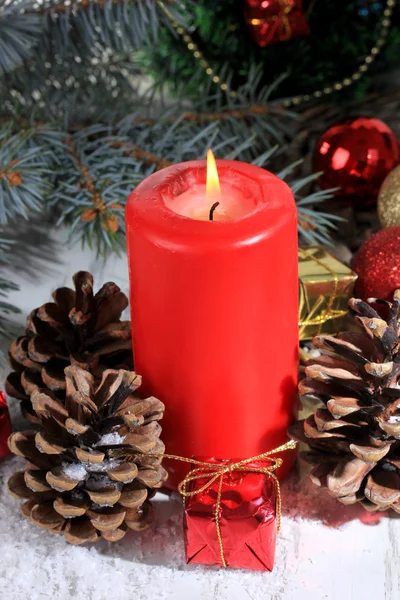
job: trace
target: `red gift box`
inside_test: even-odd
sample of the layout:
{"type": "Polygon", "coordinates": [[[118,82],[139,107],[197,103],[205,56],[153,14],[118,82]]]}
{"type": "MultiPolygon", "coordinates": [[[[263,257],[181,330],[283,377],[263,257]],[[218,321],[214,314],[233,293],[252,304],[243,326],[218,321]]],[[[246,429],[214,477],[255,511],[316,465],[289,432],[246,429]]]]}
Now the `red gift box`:
{"type": "Polygon", "coordinates": [[[252,468],[261,469],[266,467],[266,460],[248,463],[245,468],[232,471],[220,475],[216,470],[212,470],[212,465],[224,466],[230,462],[211,458],[205,460],[210,465],[208,474],[204,476],[204,469],[196,469],[189,474],[188,478],[184,523],[186,562],[242,568],[265,571],[272,571],[274,562],[277,528],[277,501],[279,493],[278,483],[273,475],[263,472],[251,472],[252,468]]]}
{"type": "Polygon", "coordinates": [[[11,422],[9,414],[7,402],[4,393],[0,391],[0,458],[3,458],[11,453],[7,442],[12,430],[11,429],[11,422]]]}
{"type": "Polygon", "coordinates": [[[310,34],[310,28],[304,13],[302,0],[245,0],[244,5],[245,18],[253,38],[260,47],[265,47],[271,44],[301,36],[306,36],[310,34]]]}

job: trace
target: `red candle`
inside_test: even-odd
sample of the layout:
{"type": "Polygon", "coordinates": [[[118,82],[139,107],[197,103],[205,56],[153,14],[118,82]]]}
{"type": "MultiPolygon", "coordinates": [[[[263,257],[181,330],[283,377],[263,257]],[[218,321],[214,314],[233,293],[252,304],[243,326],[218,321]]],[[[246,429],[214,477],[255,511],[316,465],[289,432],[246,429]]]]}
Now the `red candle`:
{"type": "MultiPolygon", "coordinates": [[[[258,167],[234,161],[218,160],[217,165],[221,188],[209,175],[207,185],[206,161],[193,161],[170,167],[151,175],[132,192],[126,208],[126,224],[131,291],[131,303],[135,370],[143,376],[143,393],[158,396],[166,405],[162,437],[168,453],[188,457],[247,458],[281,445],[287,440],[286,431],[294,417],[297,393],[298,351],[298,299],[297,212],[290,188],[274,175],[258,167]]],[[[170,485],[175,486],[184,475],[186,466],[179,463],[169,463],[170,485]]],[[[286,456],[281,476],[290,468],[291,459],[286,456]]]]}

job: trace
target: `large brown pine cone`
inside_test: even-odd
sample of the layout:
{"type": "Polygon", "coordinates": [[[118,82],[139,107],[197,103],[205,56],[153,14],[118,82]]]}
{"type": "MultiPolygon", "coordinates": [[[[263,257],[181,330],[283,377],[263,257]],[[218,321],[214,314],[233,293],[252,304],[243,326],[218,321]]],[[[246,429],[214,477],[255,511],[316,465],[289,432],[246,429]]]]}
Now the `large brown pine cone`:
{"type": "Polygon", "coordinates": [[[338,338],[321,336],[314,339],[313,346],[322,351],[322,356],[308,361],[306,368],[306,378],[300,382],[299,393],[312,399],[322,407],[317,409],[313,415],[291,427],[289,433],[294,439],[307,443],[311,451],[302,455],[311,466],[311,480],[317,485],[326,487],[331,494],[346,505],[361,501],[368,510],[385,510],[391,508],[400,513],[400,326],[398,318],[400,303],[400,290],[396,290],[392,303],[381,302],[388,314],[387,321],[380,317],[370,304],[380,302],[373,298],[367,303],[357,299],[350,300],[349,304],[356,320],[363,330],[338,334],[338,338]]]}
{"type": "Polygon", "coordinates": [[[14,340],[9,350],[9,360],[13,370],[6,380],[6,391],[10,396],[20,399],[23,414],[33,422],[38,422],[30,402],[31,394],[38,389],[47,389],[53,392],[58,399],[64,399],[66,386],[64,368],[70,365],[77,365],[89,371],[99,379],[106,368],[132,368],[132,356],[130,322],[120,320],[121,314],[128,304],[128,300],[115,283],[107,283],[94,295],[93,290],[93,278],[90,273],[82,271],[75,274],[73,278],[75,290],[68,288],[57,288],[52,295],[54,300],[32,311],[27,320],[25,335],[14,340]]]}
{"type": "Polygon", "coordinates": [[[33,408],[42,426],[40,430],[13,433],[9,439],[9,446],[14,453],[25,457],[29,462],[25,471],[15,473],[8,481],[9,492],[15,497],[26,500],[22,506],[22,513],[36,524],[52,532],[63,533],[68,542],[75,544],[95,541],[101,536],[110,541],[117,541],[124,536],[128,528],[138,531],[148,526],[152,517],[152,507],[149,499],[153,489],[161,487],[167,476],[158,455],[164,452],[164,446],[159,437],[161,428],[158,422],[163,416],[164,405],[155,398],[140,399],[134,394],[142,379],[132,371],[106,370],[99,386],[91,374],[77,366],[70,366],[65,369],[66,389],[65,403],[61,402],[50,392],[35,390],[31,397],[33,408]]]}

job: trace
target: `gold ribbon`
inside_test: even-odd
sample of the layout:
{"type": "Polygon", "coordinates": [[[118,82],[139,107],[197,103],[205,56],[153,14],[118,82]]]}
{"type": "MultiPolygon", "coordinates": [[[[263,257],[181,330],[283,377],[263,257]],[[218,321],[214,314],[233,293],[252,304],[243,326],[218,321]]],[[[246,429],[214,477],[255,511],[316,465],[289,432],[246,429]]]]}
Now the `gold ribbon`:
{"type": "Polygon", "coordinates": [[[256,456],[236,462],[212,463],[165,453],[138,453],[130,454],[123,450],[115,450],[109,453],[113,456],[122,456],[126,458],[134,456],[169,459],[187,463],[195,466],[181,482],[177,487],[185,502],[186,498],[194,496],[203,492],[214,484],[218,480],[218,488],[214,514],[221,559],[223,566],[227,567],[225,556],[219,516],[222,494],[222,488],[225,475],[235,472],[254,473],[264,474],[271,478],[274,483],[276,495],[276,510],[277,530],[280,531],[281,521],[281,496],[279,480],[274,472],[282,465],[283,459],[275,457],[273,455],[296,447],[297,442],[292,440],[274,449],[256,456]],[[208,478],[205,484],[198,489],[187,491],[187,485],[192,482],[203,478],[208,478]],[[272,461],[272,463],[263,467],[257,467],[249,464],[260,461],[272,461]]]}
{"type": "MultiPolygon", "coordinates": [[[[307,318],[298,322],[299,327],[303,327],[315,325],[319,325],[318,336],[320,333],[323,325],[326,321],[340,318],[347,314],[347,310],[339,309],[341,310],[333,309],[333,306],[337,298],[339,279],[337,274],[327,265],[312,254],[301,248],[298,249],[303,258],[312,260],[317,264],[322,267],[331,275],[333,284],[327,307],[322,310],[321,314],[314,316],[319,310],[321,306],[325,301],[325,297],[321,295],[312,308],[308,308],[307,318]]],[[[300,292],[306,297],[307,295],[304,284],[300,279],[300,292]]]]}

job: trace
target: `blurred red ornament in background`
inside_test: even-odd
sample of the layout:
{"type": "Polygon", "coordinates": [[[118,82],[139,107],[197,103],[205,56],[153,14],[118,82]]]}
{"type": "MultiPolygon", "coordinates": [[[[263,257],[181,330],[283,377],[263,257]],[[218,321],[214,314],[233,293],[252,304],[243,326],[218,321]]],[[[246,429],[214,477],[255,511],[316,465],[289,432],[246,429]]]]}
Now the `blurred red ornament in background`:
{"type": "Polygon", "coordinates": [[[379,231],[364,242],[356,254],[353,260],[352,265],[353,270],[358,274],[358,278],[355,289],[355,295],[364,300],[370,297],[387,300],[391,300],[394,291],[400,287],[400,226],[394,226],[379,231]]]}
{"type": "Polygon", "coordinates": [[[375,202],[381,185],[388,174],[400,161],[400,150],[395,134],[384,122],[374,118],[361,117],[346,120],[331,127],[319,138],[314,151],[313,160],[313,172],[323,171],[318,181],[322,189],[341,187],[336,193],[337,196],[347,198],[353,204],[360,206],[375,202]]]}
{"type": "Polygon", "coordinates": [[[260,47],[265,47],[271,44],[288,40],[295,37],[310,35],[310,28],[303,10],[303,0],[244,0],[244,9],[245,19],[254,40],[260,47]]]}

